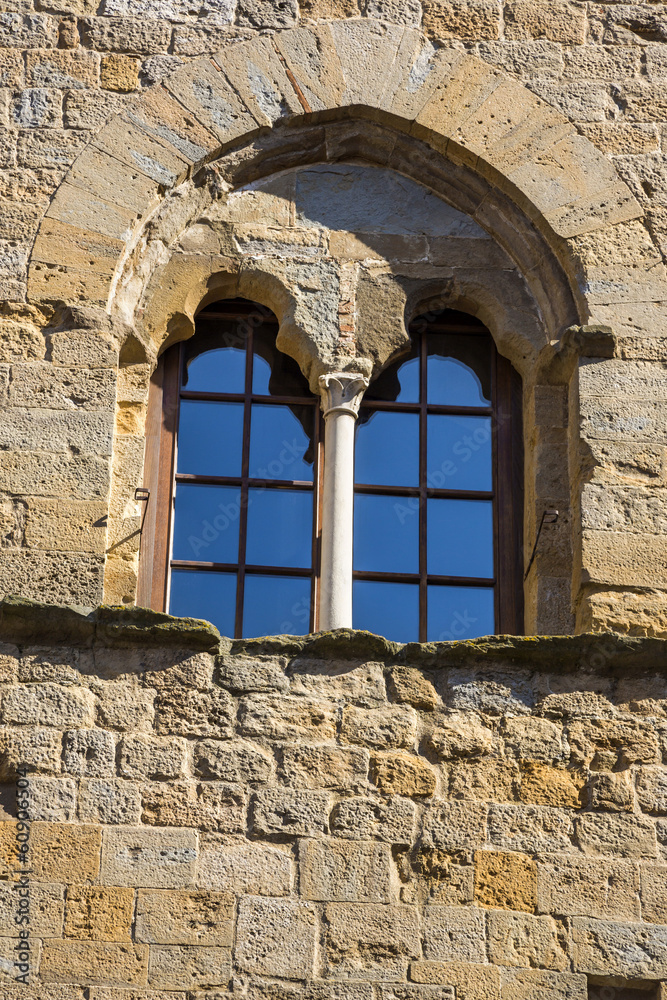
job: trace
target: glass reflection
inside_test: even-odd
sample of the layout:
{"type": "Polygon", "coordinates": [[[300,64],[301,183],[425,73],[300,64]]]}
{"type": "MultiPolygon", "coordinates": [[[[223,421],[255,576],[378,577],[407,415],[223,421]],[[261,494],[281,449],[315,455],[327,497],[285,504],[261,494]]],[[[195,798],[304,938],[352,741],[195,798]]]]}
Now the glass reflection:
{"type": "Polygon", "coordinates": [[[376,378],[372,382],[365,394],[365,399],[369,401],[377,400],[389,402],[416,403],[420,402],[420,355],[419,338],[412,339],[410,354],[396,361],[376,378]]]}
{"type": "Polygon", "coordinates": [[[172,558],[176,560],[227,563],[236,563],[238,559],[240,504],[240,492],[238,488],[209,486],[189,484],[177,484],[174,509],[174,530],[172,558]]]}
{"type": "Polygon", "coordinates": [[[428,618],[427,641],[449,641],[470,639],[495,634],[494,592],[493,588],[434,586],[428,586],[428,618]]]}
{"type": "Polygon", "coordinates": [[[366,630],[394,641],[405,642],[418,641],[419,633],[419,585],[399,583],[377,582],[358,580],[353,584],[353,628],[366,630]]]}
{"type": "Polygon", "coordinates": [[[311,605],[311,581],[307,578],[282,577],[247,574],[245,578],[244,599],[243,632],[244,637],[253,637],[284,634],[303,635],[309,633],[311,605]]]}
{"type": "Polygon", "coordinates": [[[236,346],[219,346],[224,342],[229,324],[221,324],[221,330],[198,332],[196,336],[184,344],[185,355],[182,382],[182,387],[188,391],[243,394],[245,387],[246,353],[242,338],[235,337],[236,346]]]}
{"type": "Polygon", "coordinates": [[[490,417],[437,415],[430,414],[427,419],[427,483],[430,488],[438,488],[471,491],[492,491],[492,422],[490,417]]]}
{"type": "Polygon", "coordinates": [[[374,485],[417,486],[419,481],[419,414],[374,411],[368,418],[362,410],[362,416],[356,428],[355,479],[357,483],[374,485]]]}
{"type": "Polygon", "coordinates": [[[173,569],[171,575],[169,614],[180,617],[195,617],[209,621],[216,626],[223,636],[234,637],[235,624],[236,586],[236,574],[217,572],[173,569]]]}
{"type": "Polygon", "coordinates": [[[250,453],[249,468],[250,477],[263,480],[270,479],[311,482],[313,478],[313,427],[315,412],[313,407],[302,407],[304,420],[310,422],[310,436],[305,433],[301,422],[289,406],[253,404],[251,414],[250,453]]]}
{"type": "Polygon", "coordinates": [[[267,323],[256,329],[253,338],[253,371],[252,392],[256,395],[288,396],[306,398],[310,398],[311,394],[308,383],[295,360],[277,348],[276,343],[278,328],[277,323],[267,323]]]}
{"type": "Polygon", "coordinates": [[[491,501],[432,499],[427,502],[427,566],[428,574],[492,579],[494,574],[493,533],[493,505],[491,501]]]}
{"type": "Polygon", "coordinates": [[[472,336],[430,333],[427,338],[427,403],[432,404],[458,406],[489,406],[491,401],[491,341],[489,336],[472,336]]]}
{"type": "Polygon", "coordinates": [[[177,471],[181,473],[226,477],[241,476],[243,421],[243,404],[182,400],[180,406],[177,471]]]}
{"type": "Polygon", "coordinates": [[[354,569],[360,571],[407,573],[419,573],[419,498],[357,495],[355,499],[354,516],[354,569]]]}
{"type": "Polygon", "coordinates": [[[246,563],[252,565],[297,568],[310,568],[312,559],[312,527],[313,505],[312,492],[306,491],[266,489],[249,489],[248,505],[246,563]]]}

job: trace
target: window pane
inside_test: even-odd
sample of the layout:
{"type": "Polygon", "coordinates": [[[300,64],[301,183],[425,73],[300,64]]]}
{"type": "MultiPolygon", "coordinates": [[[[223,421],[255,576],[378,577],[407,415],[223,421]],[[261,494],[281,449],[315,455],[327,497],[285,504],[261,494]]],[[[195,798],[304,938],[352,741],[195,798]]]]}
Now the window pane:
{"type": "Polygon", "coordinates": [[[491,393],[491,342],[488,336],[461,336],[430,333],[428,337],[427,386],[427,402],[433,404],[459,406],[481,406],[490,405],[491,393]]]}
{"type": "Polygon", "coordinates": [[[428,423],[427,438],[427,485],[431,488],[437,488],[473,491],[492,491],[492,424],[491,417],[431,415],[427,419],[428,423]]]}
{"type": "Polygon", "coordinates": [[[355,478],[357,483],[382,485],[417,486],[419,481],[419,414],[374,412],[367,421],[358,423],[356,434],[355,478]]]}
{"type": "Polygon", "coordinates": [[[171,573],[171,583],[169,613],[176,616],[200,618],[209,621],[216,626],[223,636],[233,637],[235,626],[236,574],[230,573],[173,569],[171,573]]]}
{"type": "Polygon", "coordinates": [[[313,482],[313,445],[312,438],[315,414],[314,407],[297,407],[310,431],[310,437],[289,406],[253,404],[251,412],[251,424],[249,477],[263,480],[272,479],[313,482]]]}
{"type": "Polygon", "coordinates": [[[398,372],[398,377],[400,385],[400,390],[396,400],[399,402],[415,403],[420,401],[420,386],[419,382],[420,370],[420,359],[416,357],[404,363],[400,368],[398,372]]]}
{"type": "Polygon", "coordinates": [[[354,568],[359,571],[419,573],[419,498],[356,495],[355,499],[354,518],[354,568]]]}
{"type": "Polygon", "coordinates": [[[221,348],[221,349],[203,352],[186,364],[183,380],[183,387],[189,391],[225,393],[244,393],[246,351],[233,348],[221,348]]]}
{"type": "Polygon", "coordinates": [[[238,559],[240,501],[240,491],[233,487],[219,487],[184,484],[177,484],[174,512],[173,560],[236,563],[238,559]]]}
{"type": "Polygon", "coordinates": [[[353,627],[375,633],[391,640],[402,642],[419,641],[419,585],[356,580],[353,586],[353,627]]]}
{"type": "Polygon", "coordinates": [[[494,574],[493,531],[493,505],[492,501],[432,499],[427,502],[427,566],[428,574],[480,578],[492,578],[494,574]]]}
{"type": "Polygon", "coordinates": [[[278,324],[261,325],[255,330],[253,340],[253,393],[257,395],[294,396],[307,398],[311,396],[308,382],[294,359],[277,349],[276,342],[278,324]]]}
{"type": "Polygon", "coordinates": [[[181,473],[216,476],[240,476],[242,460],[243,403],[222,403],[182,400],[180,406],[177,471],[181,473]]]}
{"type": "Polygon", "coordinates": [[[311,582],[309,578],[278,577],[247,574],[245,578],[243,632],[244,637],[252,637],[283,634],[303,635],[309,633],[311,602],[311,582]]]}
{"type": "Polygon", "coordinates": [[[310,568],[312,559],[312,529],[313,497],[311,492],[305,491],[266,489],[249,489],[246,564],[261,566],[282,566],[292,568],[310,568]]]}
{"type": "Polygon", "coordinates": [[[494,588],[434,586],[428,586],[428,616],[427,641],[449,641],[470,639],[495,633],[494,597],[494,588]]]}

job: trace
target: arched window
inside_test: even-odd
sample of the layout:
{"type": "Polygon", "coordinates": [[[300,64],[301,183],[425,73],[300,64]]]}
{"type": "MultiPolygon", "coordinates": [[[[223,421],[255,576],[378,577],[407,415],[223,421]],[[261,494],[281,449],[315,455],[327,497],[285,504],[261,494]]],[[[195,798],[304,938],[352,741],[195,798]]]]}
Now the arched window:
{"type": "MultiPolygon", "coordinates": [[[[207,618],[226,635],[238,637],[283,633],[303,634],[317,629],[324,461],[323,428],[319,397],[313,396],[296,362],[276,349],[277,322],[267,310],[241,299],[207,306],[198,316],[195,337],[166,351],[156,377],[150,407],[147,464],[155,495],[142,552],[143,602],[176,615],[207,618]],[[161,427],[156,427],[155,408],[162,412],[161,427]]],[[[356,431],[353,625],[401,641],[434,641],[521,630],[521,386],[509,363],[498,355],[488,331],[469,316],[451,311],[416,319],[410,326],[412,349],[370,384],[361,405],[356,431]]]]}

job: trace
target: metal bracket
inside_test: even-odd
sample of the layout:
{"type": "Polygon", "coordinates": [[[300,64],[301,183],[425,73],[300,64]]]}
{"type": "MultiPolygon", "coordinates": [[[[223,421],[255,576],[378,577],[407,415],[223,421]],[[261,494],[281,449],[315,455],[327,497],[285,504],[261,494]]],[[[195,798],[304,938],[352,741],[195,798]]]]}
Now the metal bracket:
{"type": "Polygon", "coordinates": [[[524,582],[526,581],[535,559],[540,538],[543,528],[545,524],[554,524],[558,522],[559,518],[559,511],[554,509],[546,509],[543,513],[531,557],[524,575],[524,582]]]}
{"type": "Polygon", "coordinates": [[[139,487],[135,489],[134,497],[135,501],[145,503],[146,505],[144,509],[139,532],[140,536],[142,535],[143,531],[148,508],[148,504],[150,499],[150,489],[139,487]]]}

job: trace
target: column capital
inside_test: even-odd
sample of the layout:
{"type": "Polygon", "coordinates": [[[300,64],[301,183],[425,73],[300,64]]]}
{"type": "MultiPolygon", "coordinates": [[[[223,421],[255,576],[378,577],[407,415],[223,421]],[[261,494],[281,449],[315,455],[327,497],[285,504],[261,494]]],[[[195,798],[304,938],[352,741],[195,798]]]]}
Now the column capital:
{"type": "Polygon", "coordinates": [[[319,386],[322,399],[322,407],[325,418],[331,413],[342,412],[352,415],[356,420],[363,395],[369,385],[369,380],[359,373],[351,372],[334,372],[319,376],[319,386]]]}

